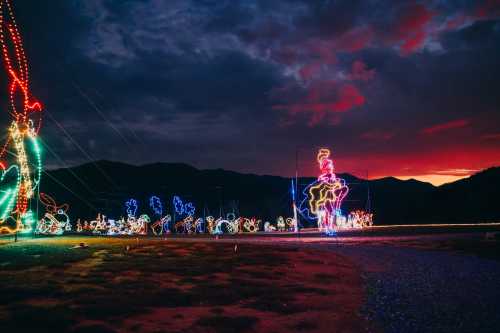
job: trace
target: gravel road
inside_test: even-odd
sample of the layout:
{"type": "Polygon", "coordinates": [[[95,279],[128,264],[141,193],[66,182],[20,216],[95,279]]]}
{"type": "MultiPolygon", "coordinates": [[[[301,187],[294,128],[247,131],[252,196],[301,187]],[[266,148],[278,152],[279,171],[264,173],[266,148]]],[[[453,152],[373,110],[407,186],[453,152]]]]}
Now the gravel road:
{"type": "Polygon", "coordinates": [[[326,247],[335,252],[351,258],[362,270],[366,283],[368,297],[364,313],[370,321],[374,321],[385,332],[500,332],[500,262],[478,258],[474,256],[385,245],[347,245],[319,244],[313,246],[322,248],[326,247]]]}

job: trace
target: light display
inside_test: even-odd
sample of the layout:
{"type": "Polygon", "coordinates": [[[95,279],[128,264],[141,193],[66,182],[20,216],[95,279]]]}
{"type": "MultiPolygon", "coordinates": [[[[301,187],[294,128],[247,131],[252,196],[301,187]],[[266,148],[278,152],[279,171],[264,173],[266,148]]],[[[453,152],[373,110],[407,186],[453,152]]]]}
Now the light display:
{"type": "Polygon", "coordinates": [[[163,234],[164,233],[169,233],[170,231],[171,216],[170,215],[166,215],[160,219],[155,222],[151,224],[151,229],[154,235],[159,236],[163,234]]]}
{"type": "Polygon", "coordinates": [[[195,214],[195,208],[193,204],[194,203],[189,202],[185,204],[184,209],[185,214],[189,216],[194,216],[195,214]]]}
{"type": "Polygon", "coordinates": [[[137,219],[137,223],[140,227],[136,233],[139,234],[147,234],[148,226],[148,225],[151,221],[151,220],[147,214],[143,214],[137,219]]]}
{"type": "Polygon", "coordinates": [[[262,221],[255,218],[250,218],[252,219],[247,218],[243,218],[243,228],[245,231],[253,233],[259,231],[260,225],[262,221]]]}
{"type": "Polygon", "coordinates": [[[156,196],[152,196],[150,199],[150,206],[156,215],[162,216],[163,211],[163,207],[160,198],[156,196]]]}
{"type": "Polygon", "coordinates": [[[35,219],[33,212],[29,209],[31,201],[37,194],[42,170],[41,159],[41,152],[38,142],[38,135],[41,125],[41,104],[33,99],[29,90],[29,81],[28,64],[21,37],[15,20],[10,2],[6,0],[0,0],[0,44],[2,48],[3,61],[7,74],[9,91],[8,112],[12,119],[5,142],[0,151],[0,232],[28,232],[32,230],[31,225],[35,219]]]}
{"type": "MultiPolygon", "coordinates": [[[[170,230],[167,226],[172,222],[171,216],[167,215],[152,223],[150,217],[146,214],[142,214],[138,217],[129,216],[127,219],[121,218],[118,220],[108,218],[104,215],[99,213],[95,219],[89,222],[77,220],[76,225],[76,232],[81,233],[91,233],[97,235],[146,235],[150,228],[154,236],[159,236],[172,230],[180,234],[200,234],[207,233],[215,235],[225,234],[252,233],[258,232],[261,228],[262,220],[254,217],[251,218],[241,217],[236,218],[234,214],[227,214],[225,218],[223,217],[216,219],[212,216],[208,216],[204,219],[200,217],[196,218],[190,215],[185,217],[174,224],[170,230]]],[[[364,215],[358,211],[351,214],[348,221],[346,217],[339,215],[337,217],[338,228],[342,228],[363,227],[369,225],[372,214],[364,215]],[[353,222],[355,218],[358,222],[353,222]]],[[[286,218],[279,216],[276,220],[276,225],[280,227],[278,228],[267,220],[263,225],[264,232],[287,231],[294,231],[295,225],[294,219],[290,217],[286,218]]],[[[54,223],[50,224],[51,218],[41,230],[49,230],[51,226],[56,229],[56,225],[65,226],[64,220],[59,219],[59,224],[54,223]]],[[[59,234],[62,232],[58,231],[51,234],[59,234]]],[[[49,232],[40,232],[42,233],[49,234],[49,232]]]]}
{"type": "Polygon", "coordinates": [[[212,234],[219,235],[224,233],[224,230],[226,233],[233,234],[238,233],[240,229],[240,225],[242,222],[242,218],[236,218],[236,215],[233,213],[227,213],[226,218],[220,217],[214,221],[212,217],[207,217],[207,227],[208,231],[212,234]]]}
{"type": "Polygon", "coordinates": [[[88,230],[92,231],[92,233],[97,234],[106,234],[108,230],[107,225],[106,216],[99,213],[96,218],[96,219],[90,222],[88,226],[88,230]]]}
{"type": "Polygon", "coordinates": [[[194,217],[196,210],[192,202],[188,202],[184,203],[182,199],[178,196],[173,196],[173,203],[176,219],[181,219],[174,223],[174,229],[176,233],[190,233],[197,232],[196,222],[194,217]]]}
{"type": "Polygon", "coordinates": [[[185,233],[190,234],[196,232],[196,228],[194,218],[192,215],[187,215],[184,219],[177,222],[174,226],[176,233],[185,233]]]}
{"type": "Polygon", "coordinates": [[[334,170],[334,165],[330,155],[330,149],[319,149],[317,156],[317,160],[320,170],[320,174],[316,181],[307,186],[304,192],[305,198],[301,205],[301,213],[305,214],[308,218],[317,220],[319,230],[332,235],[338,227],[338,223],[337,219],[341,214],[340,208],[343,200],[346,196],[348,192],[348,188],[344,180],[336,177],[334,170]]]}
{"type": "Polygon", "coordinates": [[[347,224],[348,228],[361,228],[368,227],[373,225],[373,214],[362,210],[357,210],[350,212],[347,218],[347,224]]]}
{"type": "Polygon", "coordinates": [[[83,223],[79,220],[77,221],[76,228],[76,232],[81,233],[90,233],[98,235],[147,235],[149,228],[151,228],[153,234],[158,236],[169,230],[168,226],[171,220],[171,216],[167,215],[152,223],[150,217],[146,214],[142,214],[138,217],[135,216],[138,208],[137,201],[138,200],[132,199],[126,201],[127,218],[121,218],[117,220],[109,218],[99,212],[95,220],[89,222],[85,221],[83,223]]]}
{"type": "Polygon", "coordinates": [[[266,221],[264,224],[264,231],[267,232],[272,232],[276,231],[276,227],[272,225],[269,221],[266,221]]]}
{"type": "Polygon", "coordinates": [[[215,226],[213,230],[213,234],[219,235],[224,233],[223,225],[224,227],[225,225],[225,231],[226,229],[227,233],[233,234],[238,232],[238,223],[236,223],[227,219],[222,218],[218,218],[215,222],[215,226]]]}
{"type": "Polygon", "coordinates": [[[208,233],[210,234],[214,234],[215,230],[215,220],[213,216],[207,216],[206,219],[206,228],[208,233]]]}
{"type": "Polygon", "coordinates": [[[166,233],[170,233],[171,231],[171,225],[172,219],[171,215],[168,214],[161,219],[161,220],[163,224],[163,232],[166,233]]]}
{"type": "Polygon", "coordinates": [[[125,202],[125,205],[128,218],[129,217],[135,217],[137,212],[138,206],[137,200],[131,198],[125,202]]]}
{"type": "Polygon", "coordinates": [[[147,235],[148,225],[150,223],[150,219],[148,215],[142,214],[138,219],[136,216],[138,208],[138,201],[132,198],[127,200],[125,204],[127,215],[127,219],[125,223],[125,227],[122,233],[130,235],[147,235]]]}
{"type": "Polygon", "coordinates": [[[143,214],[136,218],[133,216],[129,216],[126,221],[125,233],[129,235],[145,235],[147,234],[148,226],[149,222],[150,224],[150,219],[148,215],[144,214],[143,214]]]}
{"type": "Polygon", "coordinates": [[[150,227],[154,235],[160,236],[164,233],[170,233],[170,227],[171,217],[170,215],[162,216],[163,212],[163,206],[160,198],[156,196],[152,196],[149,201],[150,202],[150,206],[154,213],[157,215],[158,219],[153,223],[151,223],[150,227]]]}
{"type": "Polygon", "coordinates": [[[276,226],[278,231],[285,231],[286,226],[285,219],[281,216],[279,216],[276,221],[276,226]]]}
{"type": "MultiPolygon", "coordinates": [[[[273,231],[277,231],[276,230],[281,232],[286,231],[295,231],[296,227],[296,223],[294,218],[288,217],[289,218],[285,218],[282,216],[278,216],[276,220],[276,226],[273,226],[269,223],[267,232],[273,231]]],[[[266,227],[265,230],[263,231],[266,231],[266,227]]]]}
{"type": "Polygon", "coordinates": [[[40,234],[49,235],[60,235],[64,233],[64,231],[71,231],[71,226],[69,216],[66,214],[69,208],[69,204],[57,205],[54,199],[48,195],[44,193],[40,193],[40,199],[41,203],[45,206],[46,212],[44,216],[37,224],[36,233],[40,234]]]}
{"type": "Polygon", "coordinates": [[[181,216],[194,216],[196,211],[194,206],[192,202],[190,202],[184,203],[180,197],[178,196],[174,196],[173,199],[173,203],[176,215],[181,216]]]}
{"type": "Polygon", "coordinates": [[[195,232],[198,233],[203,233],[205,232],[204,227],[205,227],[204,220],[203,218],[197,218],[195,222],[194,223],[195,232]]]}
{"type": "Polygon", "coordinates": [[[181,216],[184,214],[184,205],[182,201],[179,196],[174,196],[173,198],[173,202],[175,213],[181,216]]]}
{"type": "Polygon", "coordinates": [[[297,224],[295,219],[290,217],[288,218],[286,218],[285,223],[286,229],[289,231],[295,231],[297,227],[297,224]]]}
{"type": "Polygon", "coordinates": [[[226,214],[226,219],[229,221],[234,222],[237,218],[235,213],[231,212],[226,214]]]}
{"type": "Polygon", "coordinates": [[[226,219],[221,217],[214,221],[212,217],[207,217],[207,229],[210,233],[215,234],[221,234],[225,233],[234,234],[241,232],[251,232],[253,233],[259,231],[262,222],[260,219],[252,218],[248,218],[242,217],[236,218],[235,214],[230,213],[226,215],[226,219]]]}
{"type": "Polygon", "coordinates": [[[76,226],[76,232],[79,233],[83,232],[83,226],[80,220],[81,219],[77,219],[76,226]]]}
{"type": "Polygon", "coordinates": [[[130,234],[128,231],[126,223],[124,218],[122,218],[118,220],[111,219],[107,219],[106,223],[107,229],[106,235],[125,235],[130,234]]]}
{"type": "Polygon", "coordinates": [[[188,215],[182,220],[177,222],[174,226],[176,232],[179,233],[185,233],[189,234],[196,233],[203,233],[205,232],[204,227],[204,220],[203,218],[199,218],[195,219],[192,215],[188,215]]]}

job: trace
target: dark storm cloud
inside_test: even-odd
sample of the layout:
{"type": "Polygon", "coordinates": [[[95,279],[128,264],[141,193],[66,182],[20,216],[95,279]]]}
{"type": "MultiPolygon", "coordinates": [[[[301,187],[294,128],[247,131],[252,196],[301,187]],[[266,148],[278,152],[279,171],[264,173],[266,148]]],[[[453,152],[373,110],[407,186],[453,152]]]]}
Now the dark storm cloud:
{"type": "MultiPolygon", "coordinates": [[[[419,1],[303,1],[297,0],[261,1],[180,0],[162,1],[76,1],[57,0],[45,2],[18,1],[15,7],[31,63],[33,92],[44,104],[47,112],[43,135],[53,152],[69,163],[81,162],[89,158],[109,158],[137,163],[157,161],[185,161],[201,167],[222,167],[253,172],[287,174],[291,172],[289,161],[298,145],[313,156],[314,146],[333,146],[342,168],[354,171],[361,165],[372,165],[375,174],[415,174],[454,167],[479,168],[494,164],[500,156],[492,152],[499,149],[498,130],[492,125],[499,122],[500,48],[499,7],[494,1],[477,2],[419,1]],[[447,154],[474,152],[472,160],[462,156],[453,164],[439,159],[439,149],[447,154]],[[428,136],[421,134],[430,128],[448,128],[428,136]],[[392,163],[378,163],[382,155],[392,163]]],[[[50,151],[46,157],[50,166],[62,164],[50,151]]]]}

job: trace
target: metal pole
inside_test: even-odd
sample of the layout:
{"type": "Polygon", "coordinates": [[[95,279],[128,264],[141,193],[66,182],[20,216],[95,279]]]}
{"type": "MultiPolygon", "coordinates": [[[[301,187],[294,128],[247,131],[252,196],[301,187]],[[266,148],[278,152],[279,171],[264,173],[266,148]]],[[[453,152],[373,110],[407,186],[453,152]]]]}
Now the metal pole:
{"type": "Polygon", "coordinates": [[[295,177],[295,193],[299,194],[298,193],[298,159],[299,149],[300,148],[296,147],[296,154],[295,177]]]}
{"type": "Polygon", "coordinates": [[[369,178],[368,170],[366,170],[366,174],[367,192],[367,199],[366,208],[368,213],[371,213],[371,201],[370,190],[369,181],[368,176],[369,178]]]}
{"type": "Polygon", "coordinates": [[[294,218],[294,224],[293,229],[294,227],[294,232],[297,232],[297,218],[296,205],[295,192],[295,188],[294,181],[292,178],[291,183],[291,188],[290,188],[292,196],[292,206],[294,218]]]}
{"type": "Polygon", "coordinates": [[[172,202],[173,210],[172,208],[173,216],[172,224],[171,227],[172,225],[172,230],[169,230],[172,232],[174,228],[173,227],[175,226],[176,220],[176,208],[172,197],[172,202]]]}
{"type": "Polygon", "coordinates": [[[299,232],[298,223],[299,225],[298,218],[296,202],[296,196],[298,196],[298,162],[299,148],[300,147],[296,146],[296,152],[295,161],[296,159],[295,168],[295,185],[293,203],[294,213],[295,227],[294,225],[295,231],[295,232],[299,232]]]}

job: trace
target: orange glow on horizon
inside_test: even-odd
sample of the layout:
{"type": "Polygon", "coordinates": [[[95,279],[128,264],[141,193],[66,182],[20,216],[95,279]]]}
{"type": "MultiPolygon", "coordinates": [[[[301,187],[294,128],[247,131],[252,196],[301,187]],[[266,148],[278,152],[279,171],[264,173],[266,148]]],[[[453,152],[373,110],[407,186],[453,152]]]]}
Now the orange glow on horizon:
{"type": "Polygon", "coordinates": [[[420,175],[400,176],[393,176],[398,179],[405,180],[413,179],[424,182],[430,183],[435,186],[439,186],[444,184],[453,182],[463,178],[467,178],[471,175],[454,175],[434,174],[424,174],[420,175]]]}

